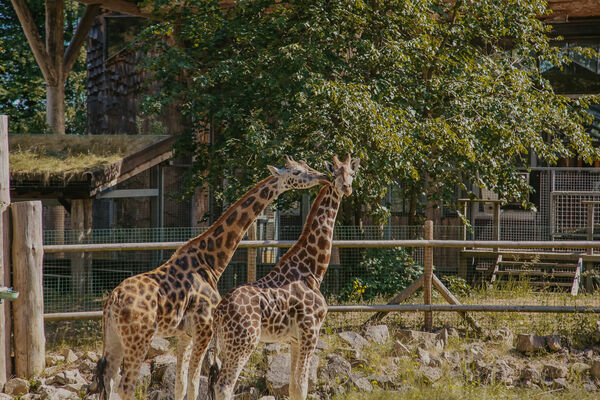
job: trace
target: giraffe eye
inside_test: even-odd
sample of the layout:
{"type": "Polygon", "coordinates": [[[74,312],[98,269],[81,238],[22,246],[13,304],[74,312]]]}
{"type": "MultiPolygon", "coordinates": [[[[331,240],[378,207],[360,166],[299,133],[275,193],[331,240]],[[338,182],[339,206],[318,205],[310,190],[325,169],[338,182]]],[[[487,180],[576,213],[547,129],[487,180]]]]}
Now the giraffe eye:
{"type": "Polygon", "coordinates": [[[295,171],[294,170],[293,175],[297,175],[296,176],[300,174],[300,171],[295,171]]]}

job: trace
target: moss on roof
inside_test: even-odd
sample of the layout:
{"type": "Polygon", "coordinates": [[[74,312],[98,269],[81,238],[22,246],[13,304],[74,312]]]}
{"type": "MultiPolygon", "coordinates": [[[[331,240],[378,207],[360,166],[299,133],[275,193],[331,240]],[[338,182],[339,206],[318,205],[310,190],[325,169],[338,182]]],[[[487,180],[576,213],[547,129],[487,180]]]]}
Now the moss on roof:
{"type": "Polygon", "coordinates": [[[84,173],[102,170],[111,164],[129,155],[133,154],[154,143],[165,138],[163,136],[141,135],[90,135],[86,136],[70,135],[9,135],[9,158],[11,179],[18,180],[40,179],[46,182],[53,180],[67,181],[82,178],[84,173]]]}

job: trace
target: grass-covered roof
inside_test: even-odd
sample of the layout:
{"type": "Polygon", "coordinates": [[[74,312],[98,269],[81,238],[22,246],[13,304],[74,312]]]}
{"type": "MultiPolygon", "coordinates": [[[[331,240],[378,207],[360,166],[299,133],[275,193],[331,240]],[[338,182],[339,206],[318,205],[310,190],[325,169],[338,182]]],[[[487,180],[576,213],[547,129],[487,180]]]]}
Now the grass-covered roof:
{"type": "Polygon", "coordinates": [[[63,186],[77,182],[95,186],[114,178],[118,175],[137,166],[160,154],[171,150],[172,142],[167,136],[143,135],[9,135],[9,164],[12,186],[42,187],[47,186],[63,186]]]}

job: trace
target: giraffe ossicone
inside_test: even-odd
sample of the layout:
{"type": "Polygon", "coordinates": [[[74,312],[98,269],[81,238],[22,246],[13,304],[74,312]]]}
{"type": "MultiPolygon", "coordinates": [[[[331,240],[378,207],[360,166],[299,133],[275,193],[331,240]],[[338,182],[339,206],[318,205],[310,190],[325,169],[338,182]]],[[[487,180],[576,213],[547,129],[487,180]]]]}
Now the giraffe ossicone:
{"type": "Polygon", "coordinates": [[[349,153],[343,162],[334,156],[332,165],[327,165],[332,175],[332,182],[322,188],[313,203],[300,237],[294,246],[283,255],[273,269],[265,276],[255,282],[239,286],[227,293],[215,310],[214,321],[216,354],[219,360],[214,363],[209,379],[209,392],[216,400],[228,400],[232,398],[235,384],[244,366],[259,342],[290,343],[291,363],[289,394],[290,400],[305,400],[308,392],[308,368],[311,357],[316,347],[320,328],[327,311],[327,304],[319,289],[330,260],[335,221],[343,196],[351,194],[354,176],[359,166],[359,160],[350,158],[349,153]]]}
{"type": "Polygon", "coordinates": [[[262,211],[280,194],[291,189],[304,189],[329,182],[328,176],[311,168],[303,161],[295,161],[286,155],[286,166],[282,168],[269,167],[272,175],[258,183],[236,202],[213,224],[203,233],[176,250],[169,260],[154,270],[127,278],[112,291],[104,305],[103,318],[103,355],[98,364],[95,380],[90,391],[100,392],[100,400],[130,400],[133,396],[141,364],[144,360],[153,336],[178,337],[175,400],[192,399],[197,399],[200,376],[200,365],[212,336],[212,314],[220,299],[216,284],[246,232],[262,211]],[[118,377],[121,364],[123,365],[120,382],[118,377]]]}

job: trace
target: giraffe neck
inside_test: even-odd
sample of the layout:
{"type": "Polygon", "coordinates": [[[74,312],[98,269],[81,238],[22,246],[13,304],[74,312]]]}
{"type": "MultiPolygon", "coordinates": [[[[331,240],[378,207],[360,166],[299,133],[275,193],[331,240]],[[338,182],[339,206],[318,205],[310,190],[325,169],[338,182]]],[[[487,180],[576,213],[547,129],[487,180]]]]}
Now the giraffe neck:
{"type": "Polygon", "coordinates": [[[177,257],[191,259],[192,269],[209,269],[216,284],[232,257],[240,242],[250,226],[267,206],[279,195],[288,188],[283,185],[278,185],[278,177],[270,176],[257,184],[220,216],[218,220],[209,227],[209,229],[180,248],[174,256],[177,264],[177,257]]]}
{"type": "Polygon", "coordinates": [[[317,286],[321,284],[330,260],[335,220],[343,197],[330,185],[326,185],[321,190],[312,205],[301,235],[296,243],[281,259],[279,263],[280,267],[279,272],[288,275],[286,269],[296,267],[292,259],[295,255],[298,260],[300,277],[314,279],[317,286]]]}

